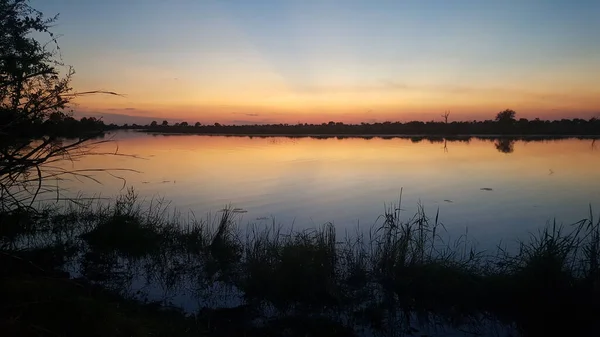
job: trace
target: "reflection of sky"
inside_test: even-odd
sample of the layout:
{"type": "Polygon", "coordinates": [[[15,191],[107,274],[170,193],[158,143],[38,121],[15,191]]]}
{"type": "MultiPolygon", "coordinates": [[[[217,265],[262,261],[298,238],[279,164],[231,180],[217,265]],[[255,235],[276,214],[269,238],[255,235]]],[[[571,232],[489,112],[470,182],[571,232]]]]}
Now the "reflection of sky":
{"type": "MultiPolygon", "coordinates": [[[[383,211],[384,205],[397,201],[403,188],[402,202],[406,218],[414,214],[418,201],[422,202],[431,218],[440,208],[440,218],[454,238],[468,230],[468,234],[484,244],[495,243],[500,239],[512,239],[538,229],[555,216],[558,222],[571,223],[587,216],[589,204],[600,203],[600,152],[591,148],[591,141],[569,140],[546,142],[517,142],[513,154],[498,153],[492,141],[448,142],[448,151],[444,152],[443,143],[412,142],[408,139],[302,139],[189,136],[155,136],[131,133],[117,133],[119,152],[143,156],[146,160],[123,157],[91,157],[76,163],[77,167],[134,168],[144,173],[124,173],[129,185],[134,187],[144,196],[162,195],[186,215],[189,209],[201,217],[228,204],[248,210],[243,216],[244,223],[263,217],[274,217],[283,224],[303,228],[334,221],[341,236],[347,230],[354,231],[358,222],[367,229],[383,211]],[[486,192],[480,188],[493,188],[486,192]]],[[[119,192],[122,182],[103,176],[104,186],[88,183],[73,186],[89,194],[96,193],[111,195],[119,192]]],[[[114,150],[116,143],[109,146],[114,150]]]]}

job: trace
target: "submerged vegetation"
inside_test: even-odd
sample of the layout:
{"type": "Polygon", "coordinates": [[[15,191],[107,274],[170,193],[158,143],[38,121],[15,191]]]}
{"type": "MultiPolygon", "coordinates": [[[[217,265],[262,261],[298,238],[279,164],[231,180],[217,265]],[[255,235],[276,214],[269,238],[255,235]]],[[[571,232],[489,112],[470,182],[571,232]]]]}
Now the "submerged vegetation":
{"type": "Polygon", "coordinates": [[[600,313],[600,222],[592,217],[569,226],[550,225],[521,243],[517,251],[477,252],[463,236],[453,243],[445,239],[443,225],[437,216],[429,219],[422,206],[415,216],[402,220],[398,205],[388,208],[372,228],[340,235],[330,223],[312,230],[289,231],[279,227],[238,226],[236,209],[228,208],[205,219],[183,220],[158,201],[143,201],[131,190],[111,204],[89,202],[42,209],[38,212],[24,211],[3,212],[0,216],[3,312],[0,327],[17,335],[78,335],[95,326],[99,335],[207,335],[211,336],[316,335],[430,335],[433,327],[493,335],[493,330],[533,337],[562,331],[571,335],[588,335],[600,328],[595,317],[600,313]]]}

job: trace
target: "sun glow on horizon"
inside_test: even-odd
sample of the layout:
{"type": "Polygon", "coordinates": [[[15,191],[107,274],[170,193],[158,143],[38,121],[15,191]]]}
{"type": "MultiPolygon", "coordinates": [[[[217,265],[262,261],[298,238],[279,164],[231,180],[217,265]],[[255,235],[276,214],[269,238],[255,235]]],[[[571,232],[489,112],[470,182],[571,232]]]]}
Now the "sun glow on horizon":
{"type": "Polygon", "coordinates": [[[33,0],[47,14],[61,12],[57,32],[65,36],[60,40],[65,62],[78,70],[72,86],[77,90],[108,90],[123,93],[125,97],[88,96],[78,99],[75,111],[88,114],[123,114],[132,116],[196,120],[206,123],[318,123],[330,120],[349,122],[396,120],[439,120],[441,112],[450,110],[456,120],[489,119],[498,111],[511,107],[525,118],[588,118],[600,113],[600,44],[590,28],[600,25],[593,20],[600,14],[600,4],[590,3],[580,6],[525,3],[511,0],[501,3],[476,4],[459,1],[451,7],[442,1],[389,3],[326,1],[281,1],[263,0],[250,4],[239,0],[168,3],[151,0],[144,4],[108,2],[104,5],[58,1],[51,3],[33,0]],[[102,21],[99,14],[115,19],[135,16],[136,20],[102,21]],[[565,21],[565,25],[556,25],[558,19],[565,21]]]}

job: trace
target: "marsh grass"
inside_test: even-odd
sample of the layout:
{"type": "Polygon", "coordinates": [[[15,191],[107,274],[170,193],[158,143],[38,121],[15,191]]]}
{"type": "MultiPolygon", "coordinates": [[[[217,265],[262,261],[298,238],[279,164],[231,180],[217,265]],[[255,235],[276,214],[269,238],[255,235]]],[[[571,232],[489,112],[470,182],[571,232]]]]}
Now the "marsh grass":
{"type": "MultiPolygon", "coordinates": [[[[590,208],[589,218],[567,226],[552,223],[520,243],[514,253],[500,249],[494,253],[476,250],[467,232],[455,241],[449,241],[437,211],[432,219],[421,204],[415,215],[404,219],[401,202],[386,207],[384,213],[366,233],[358,226],[355,233],[338,234],[331,223],[309,230],[284,230],[274,222],[265,228],[251,225],[242,231],[238,225],[240,210],[229,207],[205,219],[183,219],[179,213],[169,211],[169,205],[161,200],[141,200],[132,189],[111,204],[88,202],[35,212],[6,212],[0,215],[2,280],[12,287],[18,287],[17,279],[40,280],[50,277],[59,282],[73,282],[85,288],[98,287],[126,301],[145,304],[157,300],[163,305],[170,305],[169,298],[182,293],[198,298],[195,324],[214,336],[220,331],[278,335],[298,323],[298,329],[324,329],[332,333],[364,329],[384,335],[422,334],[426,325],[447,326],[475,331],[494,322],[525,335],[542,335],[553,332],[584,335],[598,329],[595,317],[600,311],[600,221],[594,219],[590,208]],[[221,293],[229,292],[238,301],[228,302],[221,293]],[[157,298],[157,288],[163,298],[157,298]]],[[[23,306],[40,313],[48,309],[28,300],[24,294],[22,303],[15,296],[5,310],[16,313],[23,306]]],[[[54,331],[59,328],[34,315],[28,317],[32,324],[54,331]]]]}
{"type": "Polygon", "coordinates": [[[254,230],[247,239],[242,272],[243,276],[238,286],[251,301],[268,301],[279,309],[284,310],[294,307],[310,310],[321,309],[338,304],[340,294],[337,291],[337,257],[335,237],[335,230],[332,224],[328,224],[319,229],[309,230],[282,235],[280,231],[275,228],[261,232],[254,230]]]}

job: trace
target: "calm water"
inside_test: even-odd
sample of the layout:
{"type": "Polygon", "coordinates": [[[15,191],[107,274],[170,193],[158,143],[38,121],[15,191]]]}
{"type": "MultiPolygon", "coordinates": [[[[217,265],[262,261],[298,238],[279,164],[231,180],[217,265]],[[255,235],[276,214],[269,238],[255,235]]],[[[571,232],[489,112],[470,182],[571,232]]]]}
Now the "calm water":
{"type": "MultiPolygon", "coordinates": [[[[364,138],[325,139],[272,137],[268,138],[183,135],[155,135],[130,131],[113,133],[115,142],[103,145],[105,150],[136,155],[141,158],[103,156],[90,157],[74,164],[75,168],[131,168],[142,173],[120,173],[143,197],[163,197],[186,216],[189,211],[200,217],[223,208],[227,204],[247,210],[242,216],[242,223],[267,223],[274,217],[278,223],[300,229],[333,221],[340,234],[347,230],[354,233],[358,224],[363,228],[371,226],[384,209],[384,205],[398,201],[402,189],[402,207],[407,218],[414,214],[420,201],[432,218],[439,207],[440,217],[451,236],[456,237],[468,230],[469,237],[476,239],[480,247],[489,248],[501,239],[514,240],[540,228],[553,219],[561,223],[572,223],[589,215],[589,203],[600,214],[600,149],[596,149],[590,140],[516,141],[512,153],[502,153],[494,141],[473,139],[468,142],[433,142],[427,140],[364,138]]],[[[101,174],[102,185],[90,182],[71,182],[66,184],[71,190],[91,195],[114,196],[122,191],[123,181],[101,174]]]]}

